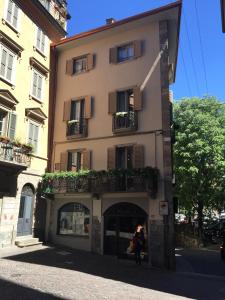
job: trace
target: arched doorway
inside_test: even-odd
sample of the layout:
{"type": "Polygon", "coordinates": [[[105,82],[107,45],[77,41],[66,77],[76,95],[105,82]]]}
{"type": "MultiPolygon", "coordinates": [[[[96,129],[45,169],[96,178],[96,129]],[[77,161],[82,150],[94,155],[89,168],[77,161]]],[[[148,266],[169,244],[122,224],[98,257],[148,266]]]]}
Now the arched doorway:
{"type": "Polygon", "coordinates": [[[32,222],[33,206],[34,196],[34,192],[31,186],[26,184],[23,188],[21,193],[20,204],[18,219],[17,230],[17,236],[23,236],[32,234],[32,222]]]}
{"type": "Polygon", "coordinates": [[[104,215],[104,254],[116,255],[123,257],[127,256],[127,248],[129,247],[130,241],[132,238],[137,225],[140,224],[144,226],[144,227],[147,234],[147,215],[145,211],[135,204],[122,202],[114,205],[107,209],[104,215]]]}

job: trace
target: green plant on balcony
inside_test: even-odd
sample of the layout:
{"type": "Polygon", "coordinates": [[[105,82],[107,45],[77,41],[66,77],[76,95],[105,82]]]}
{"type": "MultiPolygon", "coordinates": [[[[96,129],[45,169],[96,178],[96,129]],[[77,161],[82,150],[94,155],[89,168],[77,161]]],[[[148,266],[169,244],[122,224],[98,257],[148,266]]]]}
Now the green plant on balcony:
{"type": "Polygon", "coordinates": [[[22,148],[25,154],[32,154],[34,150],[34,146],[30,143],[24,143],[26,144],[22,144],[22,148]]]}
{"type": "Polygon", "coordinates": [[[5,143],[6,144],[10,142],[10,138],[9,138],[6,136],[0,136],[0,141],[1,143],[5,143]]]}

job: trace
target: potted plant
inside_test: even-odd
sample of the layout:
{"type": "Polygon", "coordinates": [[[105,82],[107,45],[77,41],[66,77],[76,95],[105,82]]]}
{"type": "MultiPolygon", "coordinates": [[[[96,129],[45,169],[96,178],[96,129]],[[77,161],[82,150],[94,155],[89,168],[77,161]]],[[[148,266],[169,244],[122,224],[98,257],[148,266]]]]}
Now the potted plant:
{"type": "Polygon", "coordinates": [[[23,144],[22,147],[25,154],[31,154],[33,152],[34,148],[32,144],[28,143],[27,144],[23,144]]]}
{"type": "Polygon", "coordinates": [[[21,140],[18,136],[17,138],[15,138],[12,142],[13,145],[17,147],[21,147],[22,145],[21,140]]]}
{"type": "Polygon", "coordinates": [[[7,144],[11,141],[10,140],[8,137],[4,136],[0,136],[0,142],[6,144],[7,144]]]}

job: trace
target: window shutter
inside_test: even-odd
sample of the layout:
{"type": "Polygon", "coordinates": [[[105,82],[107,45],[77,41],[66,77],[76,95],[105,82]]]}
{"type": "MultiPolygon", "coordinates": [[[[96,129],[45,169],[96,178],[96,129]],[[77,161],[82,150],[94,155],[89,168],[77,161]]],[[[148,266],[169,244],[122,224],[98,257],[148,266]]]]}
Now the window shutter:
{"type": "Polygon", "coordinates": [[[142,47],[141,43],[142,44],[140,40],[136,40],[135,42],[134,40],[134,57],[137,58],[141,56],[142,54],[142,49],[141,45],[142,47]]]}
{"type": "Polygon", "coordinates": [[[67,101],[65,101],[64,104],[63,119],[63,121],[68,121],[70,120],[71,106],[71,100],[67,101]]]}
{"type": "Polygon", "coordinates": [[[5,76],[6,65],[7,59],[7,51],[4,49],[2,49],[1,62],[0,71],[0,75],[5,76]]]}
{"type": "Polygon", "coordinates": [[[113,169],[117,168],[116,167],[116,148],[114,147],[110,147],[112,148],[108,148],[107,166],[108,170],[113,169]]]}
{"type": "Polygon", "coordinates": [[[94,68],[94,55],[92,54],[88,54],[87,57],[87,70],[90,70],[94,68]]]}
{"type": "Polygon", "coordinates": [[[91,168],[91,151],[87,150],[86,150],[82,152],[83,156],[83,169],[85,169],[90,170],[91,168]]]}
{"type": "Polygon", "coordinates": [[[109,95],[109,105],[108,112],[109,114],[113,114],[116,113],[117,109],[117,92],[110,92],[109,95]]]}
{"type": "Polygon", "coordinates": [[[39,50],[41,46],[41,32],[40,28],[37,28],[37,35],[36,46],[39,50]]]}
{"type": "Polygon", "coordinates": [[[111,48],[110,51],[110,58],[109,56],[110,63],[112,63],[116,64],[117,62],[117,48],[115,47],[113,48],[111,48]]]}
{"type": "Polygon", "coordinates": [[[6,20],[7,18],[7,21],[11,22],[12,14],[13,10],[12,12],[13,7],[13,3],[11,0],[9,1],[8,2],[7,15],[6,20]]]}
{"type": "Polygon", "coordinates": [[[144,166],[144,146],[142,145],[135,145],[133,146],[134,160],[134,168],[143,168],[144,166]]]}
{"type": "Polygon", "coordinates": [[[34,128],[34,134],[33,138],[34,152],[36,153],[37,152],[38,144],[38,140],[39,130],[39,126],[35,125],[34,128]]]}
{"type": "Polygon", "coordinates": [[[68,75],[72,75],[73,73],[73,59],[69,60],[67,60],[66,63],[66,74],[68,75]]]}
{"type": "Polygon", "coordinates": [[[12,77],[13,65],[13,60],[14,58],[9,52],[8,57],[8,62],[7,69],[6,78],[11,81],[12,77]]]}
{"type": "Polygon", "coordinates": [[[16,115],[12,113],[10,117],[10,121],[9,132],[9,137],[12,141],[15,137],[16,125],[16,117],[17,117],[16,115]]]}
{"type": "Polygon", "coordinates": [[[133,88],[134,98],[134,110],[139,111],[137,110],[142,110],[142,95],[141,91],[139,87],[135,87],[133,88]]]}
{"type": "Polygon", "coordinates": [[[68,157],[68,152],[62,152],[60,155],[60,171],[67,171],[68,157]]]}
{"type": "Polygon", "coordinates": [[[91,118],[92,116],[92,101],[91,96],[86,96],[85,99],[85,104],[84,102],[85,107],[84,112],[84,118],[87,119],[91,118]]]}
{"type": "Polygon", "coordinates": [[[14,7],[13,22],[13,26],[16,27],[17,27],[18,21],[18,8],[16,4],[14,7]]]}
{"type": "Polygon", "coordinates": [[[42,97],[42,78],[39,74],[38,76],[38,84],[37,91],[37,95],[36,95],[38,99],[41,99],[42,97]]]}

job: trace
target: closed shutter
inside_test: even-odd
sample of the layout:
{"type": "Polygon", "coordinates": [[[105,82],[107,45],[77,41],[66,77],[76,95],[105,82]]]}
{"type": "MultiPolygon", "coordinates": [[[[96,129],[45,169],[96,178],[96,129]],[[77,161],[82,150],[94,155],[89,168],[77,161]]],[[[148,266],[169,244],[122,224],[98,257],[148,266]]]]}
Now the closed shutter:
{"type": "Polygon", "coordinates": [[[39,131],[39,127],[38,125],[34,125],[34,134],[33,138],[34,152],[37,153],[38,147],[38,141],[39,131]]]}
{"type": "Polygon", "coordinates": [[[10,140],[13,140],[15,138],[16,124],[16,117],[17,117],[16,115],[12,113],[10,117],[10,121],[9,132],[9,136],[10,140]]]}
{"type": "Polygon", "coordinates": [[[112,170],[116,168],[116,148],[114,147],[110,147],[112,148],[108,148],[107,153],[108,151],[107,156],[107,166],[108,170],[112,170]]]}
{"type": "Polygon", "coordinates": [[[139,87],[135,87],[133,88],[134,98],[134,110],[139,111],[137,110],[142,110],[142,93],[139,87]]]}
{"type": "Polygon", "coordinates": [[[41,32],[40,28],[37,28],[37,35],[36,46],[39,50],[41,47],[41,32]]]}
{"type": "Polygon", "coordinates": [[[142,145],[134,145],[133,147],[134,163],[134,168],[143,168],[144,166],[144,146],[142,145]]]}
{"type": "Polygon", "coordinates": [[[42,31],[41,47],[41,50],[43,54],[45,51],[45,35],[42,31]]]}
{"type": "Polygon", "coordinates": [[[6,78],[10,81],[12,80],[13,64],[13,58],[14,60],[13,54],[12,56],[9,52],[8,57],[8,62],[7,67],[6,78]]]}
{"type": "Polygon", "coordinates": [[[3,47],[2,49],[1,62],[0,71],[0,75],[5,76],[6,65],[7,57],[7,52],[3,47]]]}
{"type": "Polygon", "coordinates": [[[113,114],[117,112],[117,92],[110,92],[109,95],[109,105],[108,110],[109,114],[113,114]]]}
{"type": "Polygon", "coordinates": [[[66,74],[69,75],[73,75],[73,59],[69,60],[67,60],[66,63],[66,74]]]}
{"type": "Polygon", "coordinates": [[[71,102],[72,102],[70,99],[69,101],[65,101],[64,104],[63,119],[63,121],[68,121],[70,120],[71,106],[71,102]]]}
{"type": "Polygon", "coordinates": [[[7,16],[6,15],[7,22],[8,20],[11,24],[12,17],[13,1],[11,0],[8,1],[7,16]]]}
{"type": "Polygon", "coordinates": [[[67,171],[68,159],[68,152],[62,152],[60,155],[60,171],[67,171]]]}
{"type": "Polygon", "coordinates": [[[85,104],[84,102],[85,107],[84,112],[84,118],[87,119],[91,118],[92,116],[92,101],[91,96],[86,96],[85,99],[85,104]]]}
{"type": "Polygon", "coordinates": [[[38,99],[42,99],[42,82],[43,78],[39,75],[38,76],[38,82],[37,91],[37,95],[36,95],[38,99]]]}
{"type": "Polygon", "coordinates": [[[86,150],[82,152],[83,156],[83,169],[85,169],[90,170],[91,168],[91,151],[87,150],[86,150]]]}
{"type": "Polygon", "coordinates": [[[117,57],[117,48],[115,47],[110,49],[109,59],[110,63],[114,63],[114,64],[118,62],[117,57]]]}
{"type": "Polygon", "coordinates": [[[38,76],[36,72],[33,72],[33,77],[32,90],[32,94],[33,96],[37,96],[37,90],[38,80],[38,76]]]}
{"type": "Polygon", "coordinates": [[[142,54],[142,44],[140,40],[136,40],[135,42],[134,40],[134,57],[137,58],[141,56],[142,54]]]}
{"type": "Polygon", "coordinates": [[[19,11],[17,6],[15,4],[14,9],[13,19],[12,22],[14,27],[17,27],[18,21],[18,11],[19,11]]]}
{"type": "Polygon", "coordinates": [[[88,54],[87,57],[87,70],[90,70],[94,68],[94,55],[92,54],[88,54]]]}

